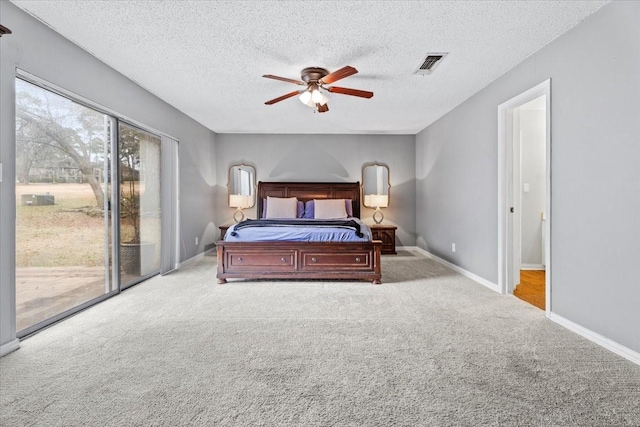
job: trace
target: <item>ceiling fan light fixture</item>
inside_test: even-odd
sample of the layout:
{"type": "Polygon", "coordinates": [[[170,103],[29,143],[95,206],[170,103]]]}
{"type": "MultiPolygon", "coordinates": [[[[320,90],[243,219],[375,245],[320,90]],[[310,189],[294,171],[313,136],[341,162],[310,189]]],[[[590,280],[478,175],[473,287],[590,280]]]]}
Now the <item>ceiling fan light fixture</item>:
{"type": "Polygon", "coordinates": [[[312,99],[316,104],[325,105],[328,101],[329,100],[327,96],[319,90],[316,90],[312,95],[312,99]],[[316,97],[314,101],[314,98],[314,94],[316,94],[316,97]]]}
{"type": "Polygon", "coordinates": [[[306,90],[299,96],[299,100],[304,104],[309,105],[315,105],[311,103],[311,100],[312,96],[311,91],[307,90],[306,90]]]}
{"type": "Polygon", "coordinates": [[[322,101],[323,97],[322,93],[316,88],[311,90],[311,100],[315,103],[319,103],[322,101]]]}
{"type": "Polygon", "coordinates": [[[299,96],[299,100],[304,104],[310,107],[315,109],[317,104],[324,105],[328,102],[328,98],[325,94],[321,92],[317,86],[310,85],[308,90],[306,90],[299,96]]]}

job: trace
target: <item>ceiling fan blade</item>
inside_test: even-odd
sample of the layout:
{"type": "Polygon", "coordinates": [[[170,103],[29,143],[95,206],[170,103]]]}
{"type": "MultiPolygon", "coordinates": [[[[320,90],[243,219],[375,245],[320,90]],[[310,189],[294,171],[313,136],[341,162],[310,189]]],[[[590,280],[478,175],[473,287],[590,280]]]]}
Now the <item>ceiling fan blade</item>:
{"type": "Polygon", "coordinates": [[[329,92],[348,95],[360,97],[365,98],[369,98],[373,97],[374,93],[373,92],[354,89],[348,88],[338,87],[332,86],[334,87],[328,87],[327,89],[329,92]]]}
{"type": "Polygon", "coordinates": [[[294,91],[285,95],[279,97],[265,102],[266,105],[271,105],[286,99],[290,98],[299,94],[303,92],[302,90],[298,91],[294,91]]]}
{"type": "Polygon", "coordinates": [[[264,75],[261,77],[268,78],[278,80],[295,84],[300,85],[307,85],[303,81],[291,79],[283,77],[272,75],[264,75]]]}
{"type": "Polygon", "coordinates": [[[316,104],[316,108],[318,112],[319,113],[323,113],[329,111],[329,109],[328,104],[325,103],[324,105],[318,104],[316,104]]]}
{"type": "Polygon", "coordinates": [[[332,83],[336,81],[358,73],[358,71],[354,67],[346,66],[329,74],[319,80],[320,84],[328,84],[332,83]]]}

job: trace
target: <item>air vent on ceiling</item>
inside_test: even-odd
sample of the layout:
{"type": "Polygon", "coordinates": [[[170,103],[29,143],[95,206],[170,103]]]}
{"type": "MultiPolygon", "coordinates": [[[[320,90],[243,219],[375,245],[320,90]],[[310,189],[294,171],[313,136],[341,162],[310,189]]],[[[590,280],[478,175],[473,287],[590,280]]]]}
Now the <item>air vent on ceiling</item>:
{"type": "Polygon", "coordinates": [[[437,67],[448,53],[428,53],[425,58],[419,67],[414,74],[431,74],[437,67]]]}

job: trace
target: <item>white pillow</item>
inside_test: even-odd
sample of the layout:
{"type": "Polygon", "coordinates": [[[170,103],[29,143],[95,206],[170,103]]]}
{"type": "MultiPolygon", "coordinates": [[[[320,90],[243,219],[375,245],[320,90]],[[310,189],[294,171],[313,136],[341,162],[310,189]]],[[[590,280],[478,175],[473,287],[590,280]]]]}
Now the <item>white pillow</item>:
{"type": "Polygon", "coordinates": [[[297,197],[285,198],[270,197],[270,195],[267,199],[267,204],[266,217],[264,217],[268,219],[273,218],[297,218],[297,197]]]}
{"type": "Polygon", "coordinates": [[[345,199],[321,199],[323,200],[314,199],[314,219],[338,219],[347,218],[347,214],[345,206],[345,199]]]}

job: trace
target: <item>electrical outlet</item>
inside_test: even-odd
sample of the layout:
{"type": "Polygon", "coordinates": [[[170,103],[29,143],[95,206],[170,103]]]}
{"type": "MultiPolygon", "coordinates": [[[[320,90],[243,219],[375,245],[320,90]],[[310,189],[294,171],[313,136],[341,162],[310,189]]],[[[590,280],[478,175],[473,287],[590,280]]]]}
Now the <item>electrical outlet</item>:
{"type": "Polygon", "coordinates": [[[195,245],[198,245],[199,243],[199,238],[197,237],[195,237],[195,245]]]}
{"type": "Polygon", "coordinates": [[[454,243],[452,243],[452,247],[451,248],[452,252],[456,252],[456,244],[454,243]]]}

